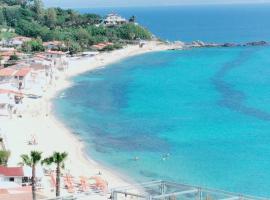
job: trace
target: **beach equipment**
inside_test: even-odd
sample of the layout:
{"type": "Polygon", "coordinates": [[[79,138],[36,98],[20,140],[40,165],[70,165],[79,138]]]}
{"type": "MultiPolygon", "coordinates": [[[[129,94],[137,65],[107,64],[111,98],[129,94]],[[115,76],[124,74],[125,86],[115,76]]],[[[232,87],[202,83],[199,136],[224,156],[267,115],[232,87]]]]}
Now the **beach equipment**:
{"type": "Polygon", "coordinates": [[[94,176],[90,178],[90,180],[94,180],[95,181],[94,185],[96,189],[99,189],[103,191],[104,192],[106,192],[108,189],[108,182],[103,179],[99,176],[94,176]]]}
{"type": "Polygon", "coordinates": [[[81,190],[84,192],[88,191],[89,187],[88,183],[87,182],[87,178],[83,176],[81,176],[80,179],[81,190]]]}
{"type": "Polygon", "coordinates": [[[66,174],[64,178],[64,182],[66,187],[67,187],[69,193],[74,193],[75,192],[74,189],[72,182],[73,180],[72,181],[72,176],[70,174],[66,174]]]}
{"type": "Polygon", "coordinates": [[[56,185],[56,181],[55,176],[53,172],[50,173],[50,178],[51,186],[54,188],[56,185]]]}

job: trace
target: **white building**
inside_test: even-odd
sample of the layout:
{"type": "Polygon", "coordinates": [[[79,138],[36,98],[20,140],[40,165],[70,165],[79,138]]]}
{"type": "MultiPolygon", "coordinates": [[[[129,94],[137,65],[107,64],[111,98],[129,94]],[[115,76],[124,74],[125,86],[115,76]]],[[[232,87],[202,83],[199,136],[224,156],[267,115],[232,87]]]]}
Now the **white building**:
{"type": "Polygon", "coordinates": [[[14,76],[17,71],[18,70],[16,70],[12,68],[9,67],[7,68],[0,69],[0,84],[11,83],[15,82],[14,81],[14,76]]]}
{"type": "Polygon", "coordinates": [[[65,71],[68,67],[68,60],[66,55],[67,54],[61,51],[54,51],[48,50],[50,51],[45,52],[45,56],[49,59],[51,59],[53,62],[53,67],[59,70],[60,71],[65,71]]]}
{"type": "MultiPolygon", "coordinates": [[[[0,166],[0,182],[12,182],[16,183],[20,185],[28,185],[30,182],[31,184],[31,176],[32,176],[31,172],[31,168],[27,167],[12,167],[0,166]]],[[[37,168],[36,169],[36,176],[38,181],[40,181],[42,179],[43,175],[42,169],[39,167],[37,168]]]]}
{"type": "Polygon", "coordinates": [[[24,67],[20,69],[14,74],[15,82],[15,84],[18,89],[29,89],[31,87],[32,79],[31,73],[32,69],[29,67],[24,67]]]}
{"type": "MultiPolygon", "coordinates": [[[[14,107],[15,103],[14,98],[15,94],[7,90],[1,89],[0,90],[0,116],[7,116],[12,117],[12,111],[14,107]]],[[[0,149],[1,151],[1,147],[0,149]]]]}
{"type": "Polygon", "coordinates": [[[22,36],[18,36],[13,38],[8,41],[7,42],[6,46],[19,47],[25,42],[30,41],[33,39],[31,38],[22,36]]]}
{"type": "Polygon", "coordinates": [[[108,14],[103,21],[103,23],[107,26],[115,26],[125,24],[128,22],[126,19],[117,14],[108,14]]]}

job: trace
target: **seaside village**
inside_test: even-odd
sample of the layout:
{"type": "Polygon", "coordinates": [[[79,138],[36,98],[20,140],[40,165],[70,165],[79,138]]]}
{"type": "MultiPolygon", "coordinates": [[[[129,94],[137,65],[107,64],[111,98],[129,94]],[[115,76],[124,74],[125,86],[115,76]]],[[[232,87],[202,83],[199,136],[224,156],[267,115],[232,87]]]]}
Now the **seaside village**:
{"type": "MultiPolygon", "coordinates": [[[[45,51],[41,53],[31,54],[27,54],[20,51],[21,47],[24,43],[33,39],[31,38],[18,35],[8,40],[4,40],[0,41],[0,123],[3,123],[2,119],[7,119],[14,120],[23,119],[24,115],[27,111],[29,103],[38,105],[42,97],[46,94],[47,90],[57,85],[57,80],[64,76],[69,68],[69,57],[68,52],[59,51],[60,47],[65,44],[60,41],[55,41],[43,42],[43,46],[45,47],[45,51]]],[[[14,150],[9,148],[9,144],[8,137],[2,125],[0,125],[0,200],[27,200],[32,199],[31,187],[32,181],[32,168],[31,164],[24,163],[19,163],[16,165],[10,165],[8,159],[14,150]]],[[[61,183],[60,187],[61,195],[75,194],[84,192],[88,192],[96,196],[86,199],[108,199],[108,182],[102,178],[101,173],[90,177],[81,176],[79,177],[74,177],[67,171],[63,170],[60,175],[61,183]]],[[[56,169],[43,165],[38,165],[35,170],[36,172],[35,182],[36,182],[37,199],[43,199],[48,198],[48,193],[50,198],[54,197],[57,184],[56,169]]],[[[104,21],[105,25],[110,26],[125,23],[125,19],[115,14],[110,14],[104,21]]],[[[96,56],[101,49],[112,44],[108,42],[94,45],[92,52],[84,52],[79,56],[96,56]]],[[[34,134],[29,136],[24,142],[34,149],[38,145],[38,140],[34,134]]],[[[33,117],[39,113],[32,113],[33,117]]],[[[30,152],[19,152],[22,154],[30,152]]]]}

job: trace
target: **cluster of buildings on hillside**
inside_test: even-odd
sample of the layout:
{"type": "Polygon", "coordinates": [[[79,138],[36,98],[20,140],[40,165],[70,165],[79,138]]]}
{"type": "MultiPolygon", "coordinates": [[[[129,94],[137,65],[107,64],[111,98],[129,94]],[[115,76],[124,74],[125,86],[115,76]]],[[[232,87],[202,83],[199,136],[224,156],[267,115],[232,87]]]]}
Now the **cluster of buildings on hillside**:
{"type": "MultiPolygon", "coordinates": [[[[1,65],[0,66],[0,118],[11,118],[15,115],[20,117],[21,115],[20,109],[25,106],[24,102],[26,98],[37,99],[44,95],[44,93],[50,85],[54,86],[56,84],[56,80],[67,70],[69,64],[67,56],[65,52],[52,50],[57,45],[61,45],[61,43],[55,41],[44,43],[47,51],[29,55],[18,51],[23,42],[31,40],[32,38],[23,37],[19,36],[20,37],[15,37],[8,41],[1,43],[0,48],[1,65]],[[9,62],[11,57],[15,55],[17,58],[15,63],[9,62]]],[[[5,188],[4,191],[8,191],[12,188],[17,188],[15,194],[26,191],[19,191],[18,188],[24,190],[29,187],[23,187],[31,184],[31,177],[32,175],[31,168],[27,167],[17,167],[1,166],[0,164],[0,195],[2,189],[5,188]]],[[[6,152],[9,150],[5,134],[0,128],[0,152],[6,152]]],[[[38,176],[38,180],[44,176],[41,169],[38,176]]]]}
{"type": "Polygon", "coordinates": [[[23,37],[19,36],[14,38],[8,42],[9,46],[2,45],[0,49],[1,62],[0,69],[0,115],[5,115],[9,116],[16,111],[14,109],[17,107],[13,104],[18,104],[24,96],[33,97],[39,97],[49,84],[53,84],[60,74],[68,68],[68,61],[66,53],[61,51],[55,51],[50,49],[55,45],[60,45],[55,41],[44,43],[48,49],[45,52],[29,55],[23,53],[18,51],[17,45],[22,45],[19,41],[25,42],[31,40],[31,38],[23,37]],[[14,62],[10,62],[10,57],[16,55],[17,59],[19,59],[14,62]]]}

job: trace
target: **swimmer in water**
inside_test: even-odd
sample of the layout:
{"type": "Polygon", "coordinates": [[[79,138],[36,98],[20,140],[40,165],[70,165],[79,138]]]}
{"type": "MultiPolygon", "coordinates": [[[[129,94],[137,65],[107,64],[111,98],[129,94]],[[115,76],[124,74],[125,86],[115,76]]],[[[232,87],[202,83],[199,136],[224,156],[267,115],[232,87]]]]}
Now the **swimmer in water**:
{"type": "Polygon", "coordinates": [[[140,159],[138,158],[140,157],[136,156],[134,157],[134,161],[136,161],[140,159]]]}
{"type": "Polygon", "coordinates": [[[162,156],[162,160],[164,161],[168,159],[170,155],[168,152],[167,154],[163,155],[162,156]]]}

